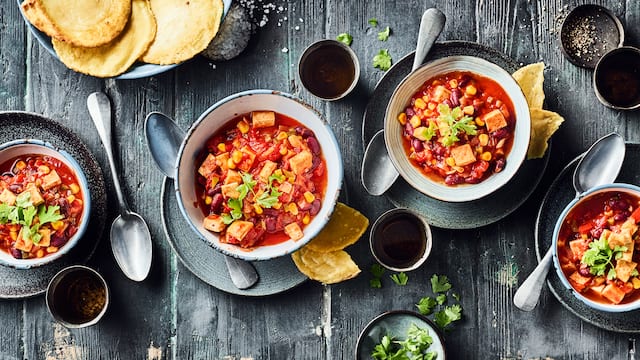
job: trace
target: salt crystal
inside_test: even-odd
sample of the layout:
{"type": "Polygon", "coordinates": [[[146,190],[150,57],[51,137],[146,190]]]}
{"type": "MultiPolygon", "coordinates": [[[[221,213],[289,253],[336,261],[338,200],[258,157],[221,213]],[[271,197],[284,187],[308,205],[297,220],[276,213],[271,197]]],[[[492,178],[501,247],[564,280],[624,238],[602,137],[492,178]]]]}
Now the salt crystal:
{"type": "Polygon", "coordinates": [[[299,26],[295,26],[294,28],[296,31],[300,30],[300,27],[299,26]]]}
{"type": "Polygon", "coordinates": [[[281,49],[281,52],[286,53],[288,53],[289,49],[285,47],[281,49]]]}

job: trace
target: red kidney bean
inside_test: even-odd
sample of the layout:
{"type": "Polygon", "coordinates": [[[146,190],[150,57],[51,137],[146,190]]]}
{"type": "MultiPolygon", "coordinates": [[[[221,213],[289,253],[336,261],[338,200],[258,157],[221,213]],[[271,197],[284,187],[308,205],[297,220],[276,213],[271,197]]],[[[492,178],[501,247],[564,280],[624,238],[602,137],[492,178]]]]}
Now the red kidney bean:
{"type": "Polygon", "coordinates": [[[276,218],[271,216],[266,216],[264,222],[265,220],[265,228],[267,232],[272,233],[276,231],[276,218]]]}
{"type": "Polygon", "coordinates": [[[460,105],[460,98],[462,95],[461,91],[457,89],[453,89],[455,90],[452,90],[450,98],[451,105],[452,107],[456,107],[460,105]]]}
{"type": "Polygon", "coordinates": [[[67,239],[62,236],[55,233],[51,236],[51,243],[50,241],[51,246],[60,247],[67,243],[67,239]]]}
{"type": "Polygon", "coordinates": [[[412,116],[416,115],[415,114],[415,111],[411,107],[407,107],[405,110],[406,115],[409,120],[412,116]]]}
{"type": "Polygon", "coordinates": [[[422,142],[421,140],[413,138],[411,144],[412,142],[412,146],[416,152],[420,152],[424,150],[424,147],[422,142]]]}
{"type": "Polygon", "coordinates": [[[591,236],[595,238],[600,238],[601,235],[604,229],[601,227],[596,227],[590,230],[590,232],[591,236]]]}
{"type": "Polygon", "coordinates": [[[278,216],[278,211],[274,209],[268,208],[264,208],[263,210],[263,214],[267,217],[273,217],[278,216]]]}
{"type": "Polygon", "coordinates": [[[11,254],[14,258],[18,259],[22,259],[22,252],[20,250],[13,248],[11,248],[11,254]]]}
{"type": "Polygon", "coordinates": [[[585,276],[591,277],[590,269],[587,267],[581,267],[578,271],[580,275],[585,276]]]}
{"type": "Polygon", "coordinates": [[[617,221],[623,221],[630,217],[630,213],[626,211],[625,211],[624,212],[618,213],[614,216],[614,220],[617,221]]]}
{"type": "Polygon", "coordinates": [[[311,216],[315,216],[320,210],[321,206],[321,203],[319,199],[315,199],[311,204],[311,207],[309,211],[311,216]]]}
{"type": "Polygon", "coordinates": [[[223,202],[223,197],[221,193],[215,193],[217,194],[213,195],[211,204],[210,206],[211,212],[218,213],[221,206],[223,202]]]}
{"type": "Polygon", "coordinates": [[[465,181],[465,183],[472,184],[476,184],[480,182],[480,178],[475,176],[469,176],[464,179],[465,181]]]}
{"type": "Polygon", "coordinates": [[[316,155],[320,154],[320,147],[319,143],[315,137],[311,136],[306,139],[307,140],[307,144],[309,148],[314,155],[316,155]]]}
{"type": "Polygon", "coordinates": [[[314,135],[312,131],[306,128],[299,126],[298,125],[295,129],[296,133],[304,138],[306,138],[314,135]]]}
{"type": "Polygon", "coordinates": [[[446,99],[442,101],[442,103],[450,107],[452,107],[452,104],[450,100],[448,99],[446,99]]]}
{"type": "Polygon", "coordinates": [[[506,159],[504,158],[500,158],[496,160],[494,172],[498,173],[499,172],[503,170],[506,164],[506,159]]]}
{"type": "Polygon", "coordinates": [[[72,225],[71,225],[69,226],[68,226],[65,232],[68,238],[72,237],[76,233],[78,229],[76,226],[72,225]]]}
{"type": "Polygon", "coordinates": [[[413,136],[413,132],[414,130],[410,123],[408,121],[405,125],[404,129],[405,135],[409,136],[413,136]]]}
{"type": "Polygon", "coordinates": [[[613,198],[608,201],[611,208],[615,210],[625,210],[629,208],[629,205],[627,201],[622,199],[613,199],[613,198]]]}
{"type": "Polygon", "coordinates": [[[15,193],[19,193],[22,192],[22,186],[18,184],[13,184],[8,186],[9,190],[10,190],[15,193]]]}
{"type": "Polygon", "coordinates": [[[463,183],[465,180],[463,177],[457,174],[450,174],[445,177],[445,183],[448,185],[454,185],[463,183]]]}
{"type": "Polygon", "coordinates": [[[305,211],[310,209],[312,205],[305,200],[303,200],[298,203],[298,205],[299,209],[305,211]]]}
{"type": "Polygon", "coordinates": [[[499,139],[506,138],[509,134],[508,130],[506,128],[502,128],[495,131],[491,134],[493,138],[499,139]]]}
{"type": "Polygon", "coordinates": [[[60,207],[60,213],[65,215],[66,216],[68,215],[69,207],[69,203],[66,198],[62,197],[63,198],[58,199],[58,203],[60,207]]]}

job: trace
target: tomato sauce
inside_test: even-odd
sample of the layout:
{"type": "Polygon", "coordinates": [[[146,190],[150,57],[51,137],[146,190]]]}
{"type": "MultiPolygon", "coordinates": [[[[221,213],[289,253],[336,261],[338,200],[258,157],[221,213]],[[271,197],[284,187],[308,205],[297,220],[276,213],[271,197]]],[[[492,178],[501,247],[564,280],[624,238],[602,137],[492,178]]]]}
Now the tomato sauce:
{"type": "Polygon", "coordinates": [[[290,239],[297,240],[303,236],[303,230],[320,210],[327,186],[326,162],[315,134],[296,120],[282,114],[270,111],[256,111],[237,116],[207,141],[206,150],[198,161],[196,190],[200,207],[205,217],[203,226],[210,231],[220,234],[222,242],[232,243],[248,249],[259,246],[279,244],[290,239]]]}

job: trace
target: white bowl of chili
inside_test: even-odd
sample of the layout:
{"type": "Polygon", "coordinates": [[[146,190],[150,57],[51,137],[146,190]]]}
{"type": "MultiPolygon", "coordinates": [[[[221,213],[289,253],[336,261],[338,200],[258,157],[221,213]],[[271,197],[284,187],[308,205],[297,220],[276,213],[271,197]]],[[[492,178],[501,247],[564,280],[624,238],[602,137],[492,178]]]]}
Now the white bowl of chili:
{"type": "Polygon", "coordinates": [[[77,161],[67,152],[41,140],[27,139],[19,139],[0,145],[0,263],[20,269],[26,269],[44,265],[61,257],[73,248],[86,231],[90,214],[91,200],[87,179],[77,161]]]}
{"type": "Polygon", "coordinates": [[[609,312],[623,312],[640,309],[640,276],[638,268],[638,255],[640,251],[636,242],[639,234],[637,224],[640,220],[640,187],[627,184],[616,183],[595,187],[585,192],[568,204],[559,217],[554,229],[552,246],[554,267],[563,285],[572,292],[575,297],[593,309],[609,312]]]}
{"type": "Polygon", "coordinates": [[[527,102],[519,86],[507,71],[486,60],[470,56],[452,56],[427,63],[407,76],[396,88],[386,109],[384,128],[385,143],[391,160],[401,176],[414,188],[431,197],[448,202],[467,202],[485,197],[504,185],[515,175],[526,155],[530,136],[530,116],[527,102]]]}
{"type": "Polygon", "coordinates": [[[225,254],[250,261],[271,259],[291,253],[305,244],[323,228],[332,213],[342,184],[343,174],[342,157],[335,137],[328,123],[310,106],[288,94],[271,90],[250,90],[226,97],[207,109],[191,127],[181,145],[178,155],[174,182],[179,208],[191,227],[206,243],[225,254]]]}

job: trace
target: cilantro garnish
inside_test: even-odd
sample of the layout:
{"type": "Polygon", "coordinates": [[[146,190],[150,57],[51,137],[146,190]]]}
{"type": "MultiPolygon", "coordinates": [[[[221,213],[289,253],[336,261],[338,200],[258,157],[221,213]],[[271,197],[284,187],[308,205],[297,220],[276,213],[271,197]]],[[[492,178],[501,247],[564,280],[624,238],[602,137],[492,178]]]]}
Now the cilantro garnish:
{"type": "Polygon", "coordinates": [[[390,29],[388,25],[383,31],[379,32],[378,33],[378,40],[382,41],[386,41],[388,38],[390,34],[390,29]]]}
{"type": "Polygon", "coordinates": [[[375,55],[373,59],[373,64],[374,68],[378,68],[381,70],[386,71],[391,67],[392,59],[389,53],[388,49],[381,49],[378,54],[375,55]]]}
{"type": "Polygon", "coordinates": [[[336,38],[336,40],[343,43],[348,46],[350,46],[352,42],[353,38],[349,33],[340,33],[336,38]]]}
{"type": "Polygon", "coordinates": [[[376,27],[378,26],[378,22],[377,18],[372,18],[368,20],[368,22],[371,26],[376,27]]]}
{"type": "Polygon", "coordinates": [[[434,298],[430,297],[422,297],[416,306],[421,314],[424,315],[430,315],[433,311],[437,304],[436,300],[434,298]]]}
{"type": "Polygon", "coordinates": [[[435,273],[431,278],[432,291],[435,293],[445,293],[449,290],[450,290],[452,286],[449,282],[448,278],[444,275],[439,276],[435,273]]]}
{"type": "Polygon", "coordinates": [[[447,300],[447,295],[445,294],[438,294],[436,297],[436,301],[438,304],[439,305],[443,305],[447,300]]]}
{"type": "Polygon", "coordinates": [[[407,337],[404,341],[394,340],[393,336],[387,335],[383,336],[380,343],[375,346],[371,355],[374,359],[381,360],[407,360],[414,359],[431,360],[436,359],[437,353],[432,351],[428,351],[429,347],[433,344],[433,339],[426,328],[422,328],[412,323],[406,333],[407,337]]]}
{"type": "Polygon", "coordinates": [[[477,135],[476,126],[472,117],[465,115],[461,108],[459,106],[453,109],[451,109],[447,104],[441,104],[437,106],[440,114],[438,118],[439,121],[444,122],[448,125],[448,130],[444,131],[445,133],[441,134],[443,137],[441,141],[443,145],[448,147],[451,146],[460,140],[458,136],[461,133],[465,133],[468,135],[477,135]]]}
{"type": "Polygon", "coordinates": [[[381,278],[385,271],[385,268],[383,267],[379,264],[373,264],[370,269],[370,271],[373,277],[370,281],[370,286],[373,288],[380,288],[382,287],[381,278]]]}
{"type": "MultiPolygon", "coordinates": [[[[459,303],[448,306],[447,304],[449,291],[453,288],[446,276],[434,274],[430,279],[433,293],[436,295],[435,298],[431,296],[426,296],[420,299],[420,300],[416,306],[421,314],[425,315],[431,315],[437,307],[437,311],[434,316],[434,320],[437,326],[444,330],[453,322],[461,319],[462,313],[462,308],[459,303]]],[[[460,301],[460,296],[456,293],[451,293],[450,296],[458,302],[460,301]]]]}
{"type": "Polygon", "coordinates": [[[59,213],[59,206],[47,206],[43,204],[39,205],[38,207],[34,206],[30,198],[31,194],[28,192],[23,192],[16,197],[16,205],[9,205],[4,203],[0,204],[0,223],[4,224],[8,223],[22,225],[22,238],[25,240],[31,240],[34,244],[38,244],[42,236],[39,232],[40,227],[46,224],[63,219],[65,217],[59,213]]]}
{"type": "Polygon", "coordinates": [[[444,329],[453,322],[461,319],[462,313],[462,307],[458,304],[454,304],[456,305],[447,306],[442,310],[437,312],[434,317],[435,323],[442,329],[444,329]]]}
{"type": "Polygon", "coordinates": [[[589,245],[589,249],[585,251],[581,260],[581,263],[586,264],[590,269],[590,273],[596,276],[602,276],[606,275],[609,279],[615,279],[616,273],[612,259],[619,259],[626,250],[627,252],[627,247],[621,246],[617,246],[613,249],[610,248],[606,237],[603,234],[600,239],[592,241],[589,245]]]}
{"type": "MultiPolygon", "coordinates": [[[[225,213],[221,214],[223,223],[230,224],[234,221],[243,217],[243,202],[249,193],[255,194],[255,188],[258,183],[250,173],[241,172],[242,183],[235,188],[239,193],[239,197],[227,199],[227,206],[231,209],[230,213],[225,213]]],[[[285,178],[284,175],[274,173],[268,177],[267,189],[255,199],[256,203],[262,207],[267,208],[271,208],[279,201],[279,197],[282,193],[273,184],[274,181],[283,182],[285,178]]]]}
{"type": "Polygon", "coordinates": [[[408,280],[408,276],[403,272],[399,272],[401,273],[390,275],[390,278],[398,285],[402,286],[406,285],[408,280]]]}

